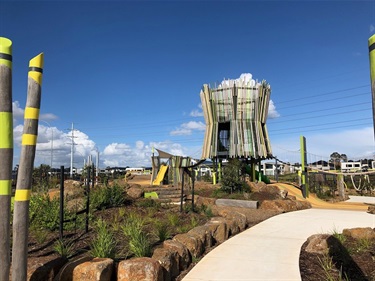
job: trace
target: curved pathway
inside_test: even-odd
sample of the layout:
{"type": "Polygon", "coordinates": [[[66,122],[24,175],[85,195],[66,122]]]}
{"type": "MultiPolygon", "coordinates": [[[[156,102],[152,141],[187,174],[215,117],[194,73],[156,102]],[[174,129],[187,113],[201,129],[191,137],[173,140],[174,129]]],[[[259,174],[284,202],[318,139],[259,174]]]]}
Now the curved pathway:
{"type": "Polygon", "coordinates": [[[375,228],[375,215],[368,214],[361,208],[354,207],[365,204],[354,203],[353,208],[357,210],[320,209],[316,208],[282,214],[271,218],[231,238],[210,252],[184,277],[183,281],[216,281],[275,280],[301,280],[299,268],[299,256],[301,247],[308,237],[314,234],[340,232],[345,228],[366,227],[375,228]]]}

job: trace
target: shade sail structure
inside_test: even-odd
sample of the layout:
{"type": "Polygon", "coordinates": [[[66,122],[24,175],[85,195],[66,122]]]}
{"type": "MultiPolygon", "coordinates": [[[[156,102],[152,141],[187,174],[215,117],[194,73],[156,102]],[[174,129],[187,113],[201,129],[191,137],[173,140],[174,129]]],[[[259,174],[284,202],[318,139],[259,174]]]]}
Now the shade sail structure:
{"type": "Polygon", "coordinates": [[[202,152],[202,158],[230,158],[239,157],[259,159],[266,159],[272,157],[272,151],[266,125],[271,89],[270,85],[265,81],[259,83],[252,80],[242,80],[238,79],[223,81],[218,87],[212,88],[206,84],[202,87],[200,95],[206,126],[204,141],[202,152]]]}

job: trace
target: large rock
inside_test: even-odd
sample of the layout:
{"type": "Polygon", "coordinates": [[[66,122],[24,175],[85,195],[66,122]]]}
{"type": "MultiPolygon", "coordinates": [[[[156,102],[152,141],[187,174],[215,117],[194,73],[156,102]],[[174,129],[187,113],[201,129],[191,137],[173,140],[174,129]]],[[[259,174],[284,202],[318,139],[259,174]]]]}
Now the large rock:
{"type": "Polygon", "coordinates": [[[142,197],[144,193],[144,192],[141,188],[135,187],[131,187],[126,191],[128,196],[134,199],[138,199],[142,197]]]}
{"type": "Polygon", "coordinates": [[[213,245],[213,241],[212,234],[210,230],[207,226],[203,225],[205,226],[198,226],[190,230],[188,233],[189,234],[192,236],[197,238],[200,239],[205,248],[208,248],[212,246],[213,245]]]}
{"type": "Polygon", "coordinates": [[[375,205],[371,205],[369,206],[368,207],[368,211],[367,212],[371,214],[375,214],[375,205]]]}
{"type": "Polygon", "coordinates": [[[182,271],[188,268],[191,263],[192,260],[191,255],[186,246],[180,242],[175,240],[167,240],[163,242],[163,247],[171,251],[176,251],[179,257],[179,267],[180,271],[182,271]]]}
{"type": "Polygon", "coordinates": [[[224,242],[224,241],[228,239],[229,235],[229,231],[227,226],[226,219],[221,217],[212,217],[210,221],[205,224],[209,228],[213,238],[215,242],[219,243],[219,244],[224,242]]]}
{"type": "Polygon", "coordinates": [[[260,208],[260,209],[273,210],[277,211],[281,213],[289,212],[299,210],[311,208],[311,204],[309,202],[305,201],[296,201],[285,199],[287,200],[266,200],[261,203],[260,208]]]}
{"type": "Polygon", "coordinates": [[[68,262],[67,258],[56,256],[48,256],[44,257],[38,257],[36,258],[32,257],[28,258],[27,276],[28,280],[33,281],[43,280],[48,281],[52,281],[57,274],[64,265],[68,262]]]}
{"type": "Polygon", "coordinates": [[[164,281],[163,272],[163,268],[158,261],[151,258],[143,257],[141,258],[136,258],[128,260],[121,261],[118,266],[117,277],[117,281],[164,281]]]}
{"type": "Polygon", "coordinates": [[[94,258],[90,257],[84,256],[86,257],[81,257],[73,260],[65,264],[54,279],[54,281],[72,281],[73,279],[73,272],[76,267],[81,264],[91,260],[94,258]]]}
{"type": "Polygon", "coordinates": [[[201,240],[200,239],[189,234],[185,233],[186,234],[178,234],[172,239],[181,243],[186,246],[192,256],[196,258],[200,257],[203,254],[204,250],[203,244],[201,240]]]}
{"type": "Polygon", "coordinates": [[[218,209],[218,214],[223,217],[227,219],[229,219],[235,221],[241,233],[243,231],[247,228],[247,219],[246,215],[238,211],[236,211],[232,208],[225,207],[221,207],[219,208],[218,209]]]}
{"type": "Polygon", "coordinates": [[[305,250],[306,252],[319,254],[323,254],[328,253],[329,248],[327,240],[330,236],[329,234],[317,234],[310,236],[307,240],[307,244],[305,250]]]}
{"type": "Polygon", "coordinates": [[[166,248],[158,248],[154,250],[152,258],[158,261],[165,270],[164,271],[164,281],[168,281],[173,280],[178,276],[180,272],[179,267],[179,256],[177,252],[166,248]]]}
{"type": "Polygon", "coordinates": [[[75,267],[73,271],[73,281],[107,281],[111,280],[113,269],[114,261],[109,258],[95,258],[91,260],[83,263],[82,263],[75,267]]]}
{"type": "Polygon", "coordinates": [[[375,230],[369,227],[364,227],[366,228],[358,228],[344,229],[343,231],[343,235],[346,236],[351,237],[355,239],[374,239],[375,237],[375,230]]]}

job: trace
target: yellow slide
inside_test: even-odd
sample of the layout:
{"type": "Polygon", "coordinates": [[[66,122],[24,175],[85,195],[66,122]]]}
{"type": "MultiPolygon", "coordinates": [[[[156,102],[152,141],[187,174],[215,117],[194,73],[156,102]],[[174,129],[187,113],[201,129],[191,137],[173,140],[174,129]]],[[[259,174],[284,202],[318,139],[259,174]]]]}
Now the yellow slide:
{"type": "Polygon", "coordinates": [[[160,185],[164,178],[166,172],[168,168],[168,166],[166,165],[161,165],[161,166],[158,173],[156,178],[153,182],[152,184],[155,185],[160,185]]]}

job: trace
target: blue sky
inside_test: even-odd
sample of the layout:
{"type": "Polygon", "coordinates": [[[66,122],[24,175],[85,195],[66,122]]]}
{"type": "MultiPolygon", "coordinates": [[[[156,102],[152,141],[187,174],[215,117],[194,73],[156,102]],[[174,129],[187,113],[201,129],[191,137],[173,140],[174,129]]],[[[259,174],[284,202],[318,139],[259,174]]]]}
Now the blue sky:
{"type": "Polygon", "coordinates": [[[311,160],[327,160],[332,152],[346,153],[352,159],[374,156],[374,135],[372,115],[368,47],[368,38],[375,33],[375,1],[120,1],[0,1],[0,36],[13,40],[13,101],[15,149],[14,154],[14,166],[19,160],[24,108],[26,101],[28,61],[42,51],[45,58],[39,133],[35,165],[43,163],[50,164],[52,151],[53,167],[70,166],[71,127],[74,122],[74,165],[79,167],[90,154],[100,153],[100,167],[113,166],[149,166],[152,146],[177,155],[185,155],[200,158],[205,126],[200,106],[199,92],[203,84],[220,82],[225,78],[237,79],[242,73],[251,73],[255,79],[268,81],[272,89],[271,99],[273,104],[267,124],[274,155],[285,161],[298,161],[299,135],[305,135],[311,160]]]}

